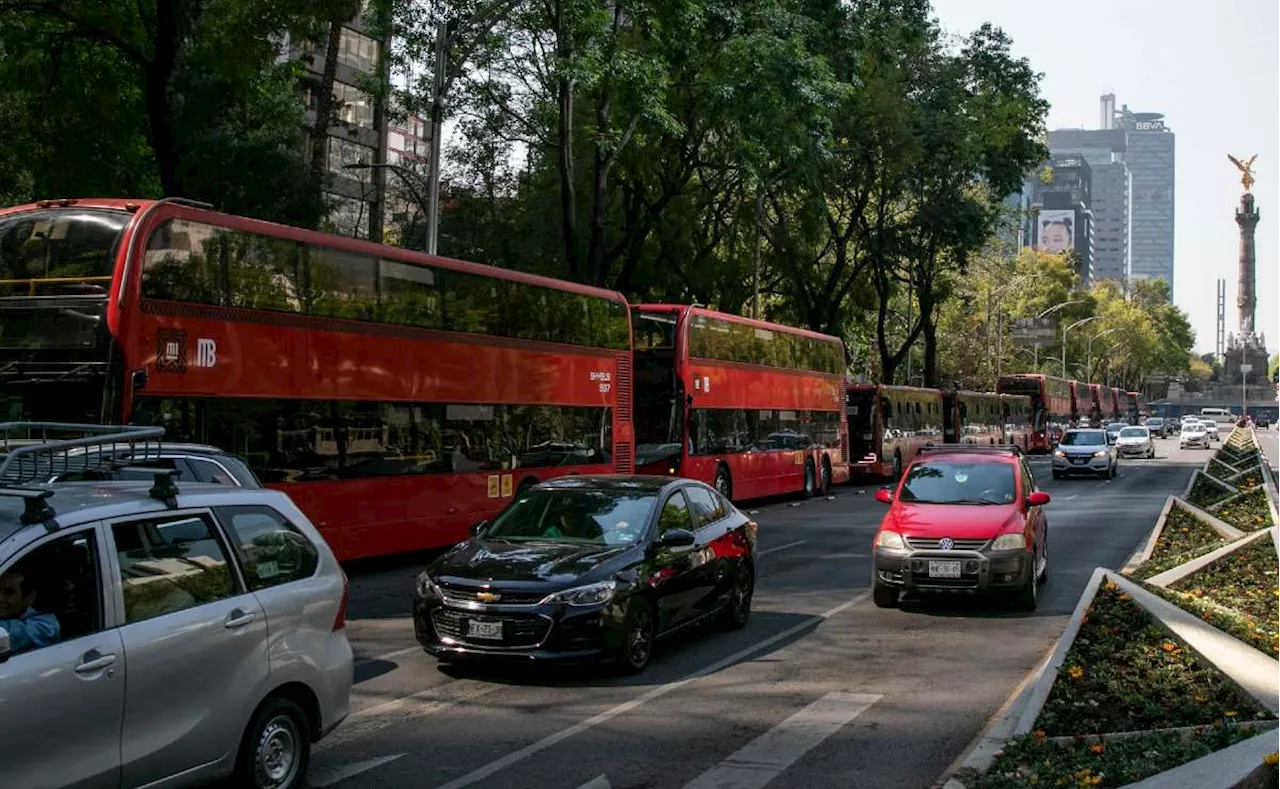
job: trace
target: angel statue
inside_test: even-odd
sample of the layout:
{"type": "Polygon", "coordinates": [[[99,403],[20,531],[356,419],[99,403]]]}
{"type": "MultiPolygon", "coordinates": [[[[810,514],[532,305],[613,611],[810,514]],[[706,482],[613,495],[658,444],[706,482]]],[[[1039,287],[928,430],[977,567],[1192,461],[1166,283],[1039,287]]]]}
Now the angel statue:
{"type": "Polygon", "coordinates": [[[1235,166],[1243,173],[1242,182],[1245,191],[1248,192],[1255,181],[1252,169],[1253,162],[1257,157],[1257,153],[1247,160],[1249,161],[1242,163],[1239,159],[1232,155],[1228,154],[1228,157],[1235,166]]]}

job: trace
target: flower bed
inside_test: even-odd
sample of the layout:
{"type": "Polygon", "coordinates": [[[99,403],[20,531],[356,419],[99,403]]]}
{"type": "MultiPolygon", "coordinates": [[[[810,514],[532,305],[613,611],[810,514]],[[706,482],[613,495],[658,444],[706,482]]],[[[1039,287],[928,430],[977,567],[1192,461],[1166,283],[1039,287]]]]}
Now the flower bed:
{"type": "Polygon", "coordinates": [[[1208,525],[1175,503],[1170,509],[1163,528],[1154,546],[1150,557],[1131,573],[1135,578],[1146,579],[1205,554],[1229,542],[1208,525]]]}
{"type": "Polygon", "coordinates": [[[1099,587],[1037,720],[1036,727],[1052,737],[1205,725],[1223,721],[1271,719],[1270,714],[1213,668],[1201,662],[1110,580],[1099,587]]]}
{"type": "Polygon", "coordinates": [[[1187,497],[1189,502],[1201,508],[1205,508],[1230,496],[1232,492],[1206,479],[1202,475],[1197,477],[1187,497]]]}
{"type": "Polygon", "coordinates": [[[1246,473],[1241,478],[1228,482],[1242,491],[1250,490],[1262,484],[1262,470],[1255,466],[1246,473]]]}
{"type": "Polygon", "coordinates": [[[1256,488],[1228,503],[1213,513],[1220,519],[1244,531],[1255,531],[1272,526],[1270,507],[1264,489],[1256,488]]]}
{"type": "MultiPolygon", "coordinates": [[[[1277,568],[1275,549],[1270,536],[1263,536],[1164,589],[1148,585],[1146,588],[1223,631],[1274,657],[1280,657],[1280,572],[1277,568]]],[[[1134,575],[1141,578],[1152,578],[1156,573],[1140,573],[1146,568],[1144,563],[1134,575]]],[[[1189,554],[1184,561],[1190,561],[1194,556],[1189,554]]]]}
{"type": "Polygon", "coordinates": [[[1217,457],[1234,466],[1239,467],[1253,463],[1259,462],[1261,458],[1261,454],[1256,448],[1251,448],[1244,450],[1238,450],[1231,447],[1224,447],[1219,450],[1217,457]]]}
{"type": "Polygon", "coordinates": [[[1244,728],[1218,724],[1186,736],[1176,732],[1149,732],[1140,737],[1108,742],[1091,741],[1083,738],[1067,744],[1053,743],[1039,731],[1010,740],[985,774],[973,778],[961,776],[965,785],[973,789],[1024,789],[1030,786],[1057,787],[1119,787],[1179,766],[1254,736],[1256,732],[1244,728]]]}
{"type": "Polygon", "coordinates": [[[1219,460],[1215,458],[1210,460],[1206,469],[1206,473],[1218,480],[1226,481],[1239,472],[1224,464],[1219,460]]]}

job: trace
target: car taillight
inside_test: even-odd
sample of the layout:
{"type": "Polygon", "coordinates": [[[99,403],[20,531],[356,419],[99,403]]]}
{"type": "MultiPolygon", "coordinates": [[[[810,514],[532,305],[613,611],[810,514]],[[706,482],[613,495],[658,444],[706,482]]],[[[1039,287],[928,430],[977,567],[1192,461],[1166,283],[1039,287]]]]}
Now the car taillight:
{"type": "Polygon", "coordinates": [[[342,594],[338,610],[333,623],[332,631],[336,632],[345,628],[345,622],[349,593],[349,581],[344,571],[339,570],[342,572],[343,586],[342,594]]]}

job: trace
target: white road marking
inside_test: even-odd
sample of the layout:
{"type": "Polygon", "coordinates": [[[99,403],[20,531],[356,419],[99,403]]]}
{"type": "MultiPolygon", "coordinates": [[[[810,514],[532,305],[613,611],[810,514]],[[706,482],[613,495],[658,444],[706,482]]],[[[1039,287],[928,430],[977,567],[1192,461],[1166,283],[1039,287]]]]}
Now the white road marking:
{"type": "Polygon", "coordinates": [[[579,789],[611,789],[611,786],[605,775],[601,775],[582,785],[579,789]]]}
{"type": "Polygon", "coordinates": [[[798,540],[786,544],[765,550],[758,553],[759,556],[764,556],[779,551],[798,546],[807,542],[806,540],[798,540]]]}
{"type": "Polygon", "coordinates": [[[652,689],[638,697],[618,705],[493,761],[465,775],[441,785],[436,789],[461,789],[479,782],[504,769],[576,735],[595,727],[687,685],[698,679],[718,672],[778,642],[783,641],[808,628],[839,614],[870,596],[870,589],[819,615],[807,619],[689,675],[684,678],[652,689]]]}
{"type": "Polygon", "coordinates": [[[827,694],[763,734],[687,785],[684,789],[761,789],[787,769],[792,764],[882,698],[879,694],[855,694],[834,692],[827,694]]]}
{"type": "Polygon", "coordinates": [[[338,729],[315,746],[314,750],[328,749],[377,732],[389,726],[416,718],[435,716],[453,706],[468,702],[503,689],[504,685],[463,679],[450,682],[412,694],[368,707],[351,713],[338,729]]]}
{"type": "Polygon", "coordinates": [[[354,662],[355,666],[388,660],[404,655],[422,651],[421,647],[416,645],[399,649],[373,656],[367,656],[357,657],[354,662]]]}
{"type": "Polygon", "coordinates": [[[399,753],[345,765],[329,770],[309,771],[307,778],[308,785],[317,789],[322,789],[375,768],[399,759],[407,755],[406,753],[399,753]]]}

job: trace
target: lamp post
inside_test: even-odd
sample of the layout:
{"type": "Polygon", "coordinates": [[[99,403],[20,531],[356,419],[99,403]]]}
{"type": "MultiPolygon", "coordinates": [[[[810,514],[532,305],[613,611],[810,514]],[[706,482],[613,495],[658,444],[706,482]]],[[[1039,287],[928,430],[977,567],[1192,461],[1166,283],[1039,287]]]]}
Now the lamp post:
{"type": "MultiPolygon", "coordinates": [[[[991,369],[991,357],[990,326],[995,297],[1000,295],[1013,286],[1038,279],[1043,275],[1039,273],[1017,277],[1001,286],[993,289],[989,288],[987,296],[986,325],[987,343],[986,341],[987,369],[991,369]]],[[[1001,309],[997,314],[996,358],[996,366],[995,377],[997,382],[1002,373],[1003,345],[1003,321],[1004,313],[1001,309]]]]}
{"type": "Polygon", "coordinates": [[[1244,418],[1248,416],[1247,407],[1247,376],[1253,369],[1251,364],[1247,363],[1240,364],[1242,391],[1242,412],[1241,417],[1244,418]]]}
{"type": "Polygon", "coordinates": [[[1091,352],[1092,343],[1093,341],[1113,332],[1118,330],[1122,327],[1114,327],[1114,328],[1106,330],[1089,338],[1087,345],[1086,368],[1085,367],[1086,377],[1086,381],[1090,381],[1092,377],[1092,367],[1091,363],[1092,359],[1091,352]]]}
{"type": "Polygon", "coordinates": [[[1069,326],[1064,326],[1062,334],[1062,355],[1061,359],[1062,375],[1065,379],[1067,375],[1066,354],[1067,356],[1067,335],[1070,330],[1086,324],[1098,319],[1100,316],[1092,316],[1077,321],[1069,326]]]}

